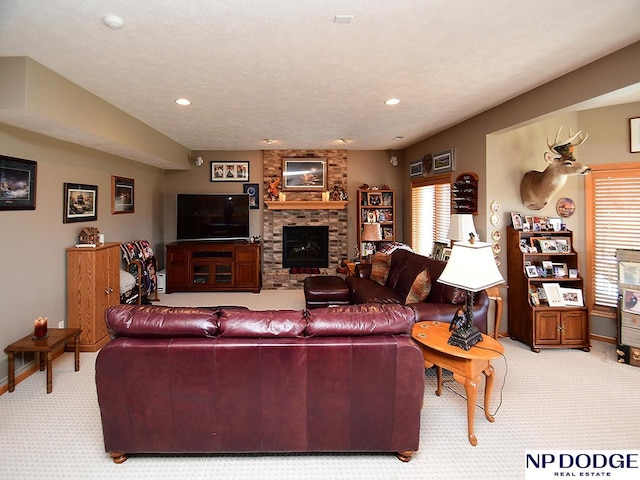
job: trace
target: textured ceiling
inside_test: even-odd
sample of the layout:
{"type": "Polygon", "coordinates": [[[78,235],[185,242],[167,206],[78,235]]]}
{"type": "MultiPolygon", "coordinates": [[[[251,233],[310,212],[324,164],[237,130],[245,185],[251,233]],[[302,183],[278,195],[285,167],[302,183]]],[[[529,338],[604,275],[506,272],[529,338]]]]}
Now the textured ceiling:
{"type": "MultiPolygon", "coordinates": [[[[332,148],[398,150],[632,43],[640,40],[640,4],[639,0],[550,0],[522,1],[504,0],[462,1],[440,0],[157,0],[86,0],[80,1],[0,0],[0,56],[28,56],[191,150],[251,150],[267,148],[332,148]],[[126,27],[115,32],[101,22],[106,13],[122,16],[126,27]],[[178,107],[173,100],[185,96],[192,101],[191,107],[178,107]],[[352,23],[334,23],[335,15],[353,15],[352,23]],[[402,100],[396,107],[382,103],[391,96],[402,100]],[[353,140],[345,146],[337,142],[340,137],[353,140]],[[265,137],[277,140],[270,147],[264,144],[265,137]]],[[[64,132],[65,139],[83,143],[82,132],[64,132]]]]}

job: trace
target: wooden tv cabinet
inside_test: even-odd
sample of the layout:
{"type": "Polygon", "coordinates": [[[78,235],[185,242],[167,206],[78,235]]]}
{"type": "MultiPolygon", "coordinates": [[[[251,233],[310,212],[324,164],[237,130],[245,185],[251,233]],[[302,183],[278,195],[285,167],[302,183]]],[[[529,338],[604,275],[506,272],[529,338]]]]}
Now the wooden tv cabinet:
{"type": "Polygon", "coordinates": [[[166,293],[181,291],[247,291],[259,293],[261,288],[261,257],[260,244],[238,241],[182,241],[171,243],[166,246],[167,251],[166,260],[166,293]]]}

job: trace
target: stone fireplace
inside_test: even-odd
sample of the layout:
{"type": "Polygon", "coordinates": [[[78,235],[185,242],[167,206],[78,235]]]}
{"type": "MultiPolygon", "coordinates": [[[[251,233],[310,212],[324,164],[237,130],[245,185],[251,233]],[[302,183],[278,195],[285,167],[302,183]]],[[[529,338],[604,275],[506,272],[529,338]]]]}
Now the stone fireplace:
{"type": "MultiPolygon", "coordinates": [[[[345,202],[322,202],[322,191],[298,192],[286,192],[287,200],[283,202],[266,202],[263,218],[263,243],[262,247],[263,259],[262,269],[263,273],[262,281],[264,289],[280,289],[301,288],[304,280],[310,274],[290,273],[290,267],[283,267],[283,226],[322,226],[328,229],[328,267],[320,267],[320,275],[335,275],[335,271],[341,260],[347,257],[347,242],[348,220],[345,202]]],[[[281,150],[264,152],[264,201],[268,200],[266,194],[270,181],[282,175],[282,157],[293,157],[325,158],[327,162],[328,190],[332,189],[334,185],[340,184],[346,188],[347,154],[346,150],[281,150]]]]}

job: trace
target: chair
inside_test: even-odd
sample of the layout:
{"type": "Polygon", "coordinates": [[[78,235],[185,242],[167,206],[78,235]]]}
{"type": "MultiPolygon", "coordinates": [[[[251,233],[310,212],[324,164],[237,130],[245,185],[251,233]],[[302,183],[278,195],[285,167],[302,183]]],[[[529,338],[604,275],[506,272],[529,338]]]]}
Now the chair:
{"type": "MultiPolygon", "coordinates": [[[[128,291],[121,290],[121,303],[134,303],[141,304],[159,300],[157,293],[157,260],[150,244],[147,240],[138,240],[121,244],[121,248],[123,255],[123,261],[125,265],[124,272],[134,276],[136,283],[135,288],[137,292],[129,286],[128,291]]],[[[127,284],[127,275],[121,274],[121,284],[127,284]]]]}

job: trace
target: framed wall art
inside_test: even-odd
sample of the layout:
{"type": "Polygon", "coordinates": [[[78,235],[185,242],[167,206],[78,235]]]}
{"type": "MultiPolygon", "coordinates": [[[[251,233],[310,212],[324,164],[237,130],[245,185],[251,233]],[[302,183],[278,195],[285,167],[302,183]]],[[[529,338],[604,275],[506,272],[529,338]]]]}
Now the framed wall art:
{"type": "Polygon", "coordinates": [[[64,183],[64,200],[63,223],[69,223],[89,221],[97,221],[98,196],[98,186],[92,185],[77,184],[71,183],[64,183]]]}
{"type": "Polygon", "coordinates": [[[249,161],[237,161],[233,162],[223,161],[210,161],[211,169],[211,175],[210,182],[226,182],[239,181],[246,182],[249,178],[249,161]]]}
{"type": "Polygon", "coordinates": [[[0,156],[0,210],[35,210],[36,206],[36,184],[37,162],[1,155],[0,156]]]}
{"type": "Polygon", "coordinates": [[[112,206],[112,214],[117,214],[134,213],[134,179],[115,176],[112,176],[111,194],[112,206]]]}
{"type": "Polygon", "coordinates": [[[259,187],[257,183],[244,183],[243,186],[243,192],[249,195],[249,209],[259,209],[259,204],[258,200],[259,192],[259,187]]]}
{"type": "Polygon", "coordinates": [[[423,160],[418,160],[420,161],[412,162],[409,167],[410,174],[410,178],[419,178],[423,176],[423,160]]]}
{"type": "Polygon", "coordinates": [[[630,151],[633,153],[640,152],[640,117],[630,118],[630,151]]]}
{"type": "Polygon", "coordinates": [[[433,174],[444,173],[453,171],[455,167],[454,162],[454,149],[449,149],[432,155],[433,165],[433,174]]]}
{"type": "Polygon", "coordinates": [[[282,161],[282,179],[283,191],[327,191],[327,163],[325,158],[307,158],[285,157],[282,161]]]}

